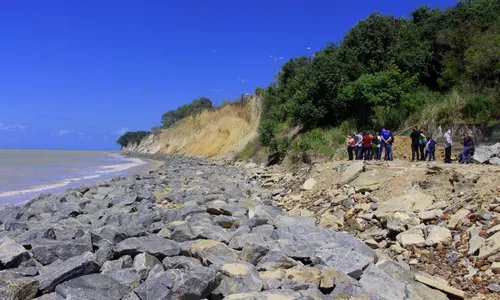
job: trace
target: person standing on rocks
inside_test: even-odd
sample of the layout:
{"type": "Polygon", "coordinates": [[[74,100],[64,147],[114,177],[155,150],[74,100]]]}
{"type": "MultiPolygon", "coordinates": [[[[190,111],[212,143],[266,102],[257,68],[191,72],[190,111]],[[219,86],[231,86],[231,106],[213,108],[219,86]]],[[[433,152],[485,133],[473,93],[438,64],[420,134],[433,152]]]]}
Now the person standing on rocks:
{"type": "Polygon", "coordinates": [[[381,137],[379,133],[374,133],[376,132],[372,133],[373,137],[374,137],[372,143],[372,158],[373,156],[376,160],[380,160],[381,158],[381,137]]]}
{"type": "Polygon", "coordinates": [[[387,141],[388,143],[386,147],[386,156],[385,160],[393,161],[393,158],[392,145],[394,141],[394,137],[391,131],[389,130],[387,130],[389,136],[387,141]]]}
{"type": "Polygon", "coordinates": [[[363,156],[365,161],[370,160],[371,160],[372,142],[373,138],[371,134],[365,134],[363,138],[363,156]]]}
{"type": "Polygon", "coordinates": [[[421,131],[417,129],[416,125],[414,128],[413,126],[413,130],[410,135],[412,142],[411,146],[412,150],[412,162],[413,160],[414,162],[416,157],[417,161],[420,160],[419,149],[419,143],[421,136],[421,131]]]}
{"type": "Polygon", "coordinates": [[[363,136],[361,132],[359,131],[355,136],[355,150],[356,160],[361,160],[363,157],[363,146],[362,144],[363,140],[363,136]]]}
{"type": "Polygon", "coordinates": [[[446,133],[444,135],[445,154],[445,158],[444,162],[447,163],[451,163],[451,158],[452,144],[451,129],[447,129],[446,133]]]}
{"type": "Polygon", "coordinates": [[[426,160],[428,156],[429,157],[429,161],[434,160],[435,160],[435,151],[436,141],[430,136],[428,137],[427,138],[426,151],[424,160],[426,160]]]}
{"type": "Polygon", "coordinates": [[[419,143],[420,157],[421,162],[422,161],[425,161],[425,153],[424,151],[426,147],[426,137],[424,134],[424,132],[422,128],[420,131],[419,143]]]}
{"type": "Polygon", "coordinates": [[[354,150],[356,143],[355,144],[354,133],[351,137],[351,135],[347,136],[346,141],[347,148],[348,154],[348,160],[351,161],[354,159],[353,152],[354,154],[354,150]]]}
{"type": "Polygon", "coordinates": [[[388,146],[388,141],[390,137],[389,131],[384,128],[383,127],[380,133],[381,141],[381,145],[380,150],[381,148],[381,153],[384,152],[384,159],[387,160],[388,155],[387,144],[388,146]]]}
{"type": "Polygon", "coordinates": [[[464,147],[462,151],[462,163],[470,164],[471,162],[471,153],[473,142],[473,140],[471,136],[466,132],[465,134],[464,143],[464,147]]]}

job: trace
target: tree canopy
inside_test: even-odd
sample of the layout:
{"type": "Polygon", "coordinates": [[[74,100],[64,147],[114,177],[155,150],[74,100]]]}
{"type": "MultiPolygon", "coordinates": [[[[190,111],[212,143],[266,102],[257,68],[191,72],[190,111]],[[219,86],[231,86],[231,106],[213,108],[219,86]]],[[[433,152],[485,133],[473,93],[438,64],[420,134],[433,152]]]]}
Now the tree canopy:
{"type": "MultiPolygon", "coordinates": [[[[316,128],[338,126],[345,121],[351,122],[359,128],[379,128],[384,126],[396,129],[404,123],[408,117],[420,111],[440,94],[445,94],[453,88],[460,88],[471,96],[468,102],[480,100],[489,105],[482,111],[483,121],[499,115],[500,37],[500,0],[469,0],[458,2],[456,6],[445,10],[436,9],[425,6],[416,9],[409,18],[373,13],[346,33],[342,41],[329,44],[311,59],[304,56],[293,58],[283,64],[276,81],[265,89],[263,100],[264,104],[260,132],[261,141],[265,146],[276,145],[282,128],[302,127],[306,131],[316,128]]],[[[453,107],[464,110],[463,116],[471,116],[471,111],[477,111],[478,107],[472,103],[466,107],[453,107]]]]}

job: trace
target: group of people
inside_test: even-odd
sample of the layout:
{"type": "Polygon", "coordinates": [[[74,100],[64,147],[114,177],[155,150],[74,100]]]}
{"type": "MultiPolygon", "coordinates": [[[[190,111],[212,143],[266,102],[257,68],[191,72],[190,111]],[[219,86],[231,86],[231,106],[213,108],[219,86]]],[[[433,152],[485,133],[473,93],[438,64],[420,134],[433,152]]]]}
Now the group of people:
{"type": "Polygon", "coordinates": [[[418,161],[426,161],[428,157],[429,161],[436,159],[435,154],[436,146],[437,142],[430,135],[426,137],[423,129],[418,130],[415,126],[410,134],[412,142],[411,146],[412,154],[412,161],[415,161],[415,158],[418,161]]]}
{"type": "MultiPolygon", "coordinates": [[[[392,161],[393,157],[392,146],[394,142],[394,137],[391,131],[384,128],[379,132],[361,132],[347,136],[346,141],[349,160],[381,160],[382,158],[387,161],[392,161]]],[[[435,153],[437,144],[436,140],[430,135],[426,136],[424,130],[413,127],[410,137],[412,142],[411,146],[412,154],[412,161],[435,161],[436,157],[435,153]]],[[[462,138],[463,149],[459,158],[459,163],[463,163],[468,164],[472,162],[472,157],[474,154],[474,138],[466,131],[462,138]]],[[[444,163],[451,163],[452,143],[451,129],[448,129],[444,135],[445,157],[444,163]]]]}
{"type": "MultiPolygon", "coordinates": [[[[472,163],[472,157],[475,151],[474,139],[469,132],[465,132],[462,137],[461,142],[463,147],[458,160],[460,164],[468,164],[472,163]]],[[[452,146],[453,145],[451,133],[451,129],[447,129],[446,133],[444,134],[445,152],[445,163],[450,163],[452,162],[451,158],[452,146]]]]}
{"type": "Polygon", "coordinates": [[[394,136],[390,131],[383,128],[380,133],[372,132],[361,132],[347,136],[346,141],[348,152],[349,160],[373,160],[371,159],[382,160],[382,154],[384,154],[384,160],[393,160],[392,145],[394,141],[394,136]]]}

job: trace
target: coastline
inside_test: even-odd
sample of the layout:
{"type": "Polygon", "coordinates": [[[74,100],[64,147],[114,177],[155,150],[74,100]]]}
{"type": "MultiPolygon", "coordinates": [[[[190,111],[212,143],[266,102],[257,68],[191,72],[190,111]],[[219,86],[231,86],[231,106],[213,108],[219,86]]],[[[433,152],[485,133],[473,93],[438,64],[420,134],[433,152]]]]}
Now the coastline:
{"type": "Polygon", "coordinates": [[[41,194],[60,194],[70,189],[77,188],[83,185],[92,185],[111,180],[117,177],[129,176],[135,174],[146,174],[157,170],[163,166],[165,162],[160,159],[162,158],[128,154],[117,152],[105,152],[114,155],[118,155],[126,159],[134,159],[139,162],[137,165],[129,168],[119,169],[115,171],[109,170],[98,171],[99,174],[84,175],[78,178],[61,179],[50,183],[30,186],[23,189],[4,192],[0,197],[0,205],[9,203],[20,206],[41,194]],[[140,158],[136,156],[141,156],[140,158]]]}
{"type": "MultiPolygon", "coordinates": [[[[162,282],[166,277],[180,287],[195,282],[197,286],[210,287],[196,294],[196,299],[217,299],[233,292],[224,290],[242,276],[251,276],[258,288],[243,286],[242,292],[254,292],[256,296],[265,295],[270,291],[261,291],[263,285],[268,283],[266,268],[276,269],[278,276],[269,283],[276,285],[272,295],[294,295],[293,299],[301,299],[301,292],[314,292],[320,299],[346,292],[348,296],[371,295],[376,300],[385,281],[390,279],[392,293],[400,300],[407,292],[407,284],[418,285],[413,279],[414,272],[405,260],[392,260],[388,255],[385,248],[373,249],[361,239],[324,224],[325,220],[301,209],[292,214],[281,206],[287,194],[283,180],[276,180],[277,186],[266,186],[263,182],[285,174],[273,168],[245,167],[217,163],[207,159],[174,155],[129,153],[127,155],[155,161],[156,170],[123,176],[115,176],[108,180],[68,189],[58,194],[41,194],[20,206],[0,205],[0,245],[9,245],[0,250],[3,266],[7,266],[3,274],[19,274],[15,276],[0,276],[8,291],[24,299],[53,293],[62,300],[69,295],[81,296],[83,285],[85,292],[96,294],[98,299],[107,299],[109,295],[96,282],[109,282],[105,289],[116,291],[116,299],[147,299],[159,294],[156,286],[178,298],[193,297],[192,291],[166,289],[162,282]],[[287,286],[306,283],[305,290],[291,291],[287,286]],[[20,284],[30,291],[30,296],[20,296],[20,284]],[[402,274],[403,281],[389,276],[394,272],[402,274]],[[16,255],[5,255],[12,249],[16,249],[16,255]],[[327,279],[318,283],[317,276],[327,279]],[[355,286],[357,295],[351,291],[355,286]]],[[[367,206],[364,197],[346,198],[338,204],[367,206]]],[[[445,294],[437,290],[423,290],[429,296],[424,299],[447,299],[445,294]]],[[[369,163],[357,162],[357,167],[374,167],[369,163]]],[[[302,184],[304,177],[300,177],[298,182],[302,184]]]]}

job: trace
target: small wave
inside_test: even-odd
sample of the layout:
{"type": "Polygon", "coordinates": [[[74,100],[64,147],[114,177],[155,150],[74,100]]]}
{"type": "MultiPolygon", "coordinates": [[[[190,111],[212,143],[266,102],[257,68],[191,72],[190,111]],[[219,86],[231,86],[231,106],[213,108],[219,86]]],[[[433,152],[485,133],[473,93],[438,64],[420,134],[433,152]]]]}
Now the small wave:
{"type": "Polygon", "coordinates": [[[27,189],[21,190],[12,191],[0,192],[0,197],[19,195],[30,193],[43,191],[45,190],[63,187],[72,183],[77,182],[83,180],[98,178],[101,176],[99,175],[88,175],[90,176],[85,176],[74,178],[67,179],[53,183],[54,184],[41,185],[32,187],[27,189]]]}
{"type": "Polygon", "coordinates": [[[130,162],[128,163],[113,165],[109,165],[96,167],[101,170],[100,171],[96,171],[96,173],[110,173],[123,171],[132,168],[140,166],[145,164],[148,163],[139,159],[131,158],[130,159],[126,159],[130,162]]]}

